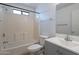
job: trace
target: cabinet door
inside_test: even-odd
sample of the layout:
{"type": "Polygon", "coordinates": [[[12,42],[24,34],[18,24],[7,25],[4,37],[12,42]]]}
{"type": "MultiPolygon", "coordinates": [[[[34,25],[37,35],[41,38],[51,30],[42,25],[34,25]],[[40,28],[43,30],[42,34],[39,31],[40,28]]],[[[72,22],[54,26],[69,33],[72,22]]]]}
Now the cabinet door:
{"type": "Polygon", "coordinates": [[[58,50],[59,50],[59,53],[57,54],[64,55],[76,55],[76,53],[73,53],[73,52],[66,49],[60,47],[58,50]]]}
{"type": "Polygon", "coordinates": [[[75,55],[77,54],[73,52],[61,47],[54,44],[50,43],[46,41],[45,44],[45,54],[48,55],[75,55]]]}
{"type": "Polygon", "coordinates": [[[57,50],[59,48],[54,45],[46,41],[45,44],[45,54],[48,55],[56,55],[58,53],[56,52],[57,50]]]}

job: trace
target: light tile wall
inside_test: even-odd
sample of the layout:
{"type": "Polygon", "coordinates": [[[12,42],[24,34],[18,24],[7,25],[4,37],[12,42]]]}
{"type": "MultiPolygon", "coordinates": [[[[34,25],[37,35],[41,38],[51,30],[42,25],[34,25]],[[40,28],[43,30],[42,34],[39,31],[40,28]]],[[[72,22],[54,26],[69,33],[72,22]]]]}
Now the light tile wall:
{"type": "Polygon", "coordinates": [[[37,11],[41,13],[40,15],[39,13],[40,26],[40,35],[50,36],[49,37],[55,36],[55,31],[56,33],[55,29],[56,31],[55,26],[56,28],[55,23],[55,17],[56,19],[55,15],[56,9],[56,5],[53,3],[50,4],[51,3],[46,4],[40,4],[38,7],[37,11]]]}

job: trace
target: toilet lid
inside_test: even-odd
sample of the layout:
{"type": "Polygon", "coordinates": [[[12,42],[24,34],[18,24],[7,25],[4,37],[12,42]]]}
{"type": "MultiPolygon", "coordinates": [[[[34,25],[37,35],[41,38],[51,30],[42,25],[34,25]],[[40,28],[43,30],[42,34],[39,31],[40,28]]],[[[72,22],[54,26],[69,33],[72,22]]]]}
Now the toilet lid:
{"type": "Polygon", "coordinates": [[[35,44],[28,47],[29,50],[38,49],[42,48],[42,46],[38,44],[35,44]]]}

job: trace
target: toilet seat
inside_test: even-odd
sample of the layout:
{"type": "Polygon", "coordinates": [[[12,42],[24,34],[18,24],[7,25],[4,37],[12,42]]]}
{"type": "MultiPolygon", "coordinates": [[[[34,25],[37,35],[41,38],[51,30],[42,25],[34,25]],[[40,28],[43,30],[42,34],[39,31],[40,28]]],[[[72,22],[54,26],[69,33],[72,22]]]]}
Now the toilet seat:
{"type": "Polygon", "coordinates": [[[35,52],[40,50],[43,46],[42,46],[38,44],[34,44],[26,48],[31,52],[35,52]]]}

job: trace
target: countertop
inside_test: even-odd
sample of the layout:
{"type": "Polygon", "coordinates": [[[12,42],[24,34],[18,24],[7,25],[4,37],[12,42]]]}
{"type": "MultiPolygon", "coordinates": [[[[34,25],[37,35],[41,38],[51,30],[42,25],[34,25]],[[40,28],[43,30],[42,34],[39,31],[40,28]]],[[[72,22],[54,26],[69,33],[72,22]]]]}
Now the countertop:
{"type": "MultiPolygon", "coordinates": [[[[64,42],[62,41],[64,38],[60,38],[60,37],[53,37],[53,38],[45,39],[47,41],[53,44],[57,45],[70,51],[72,51],[73,53],[79,54],[79,43],[77,42],[78,44],[75,44],[75,45],[72,43],[71,42],[65,41],[64,42]],[[69,45],[72,44],[72,45],[69,45]],[[60,41],[61,40],[61,41],[60,41]]],[[[76,43],[76,42],[75,42],[76,43]]]]}

